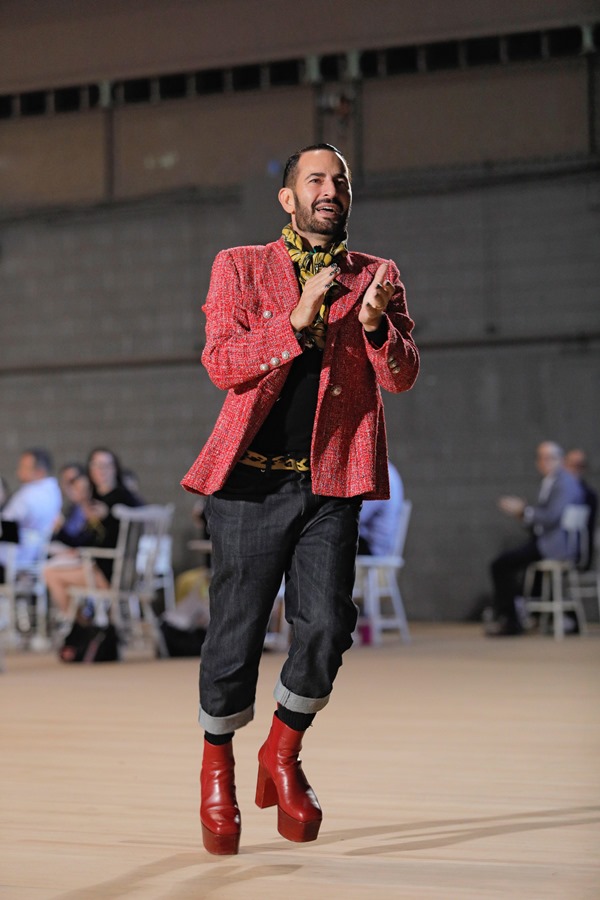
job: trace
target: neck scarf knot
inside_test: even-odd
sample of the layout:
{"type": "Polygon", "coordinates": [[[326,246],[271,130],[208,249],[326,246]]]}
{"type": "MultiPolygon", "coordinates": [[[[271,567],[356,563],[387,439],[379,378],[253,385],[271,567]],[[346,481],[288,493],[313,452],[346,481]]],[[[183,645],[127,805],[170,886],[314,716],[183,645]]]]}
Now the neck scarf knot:
{"type": "MultiPolygon", "coordinates": [[[[295,264],[301,289],[309,278],[315,275],[323,268],[331,265],[336,257],[340,260],[347,255],[347,241],[343,240],[325,250],[319,247],[309,250],[305,249],[301,237],[293,229],[289,223],[283,228],[282,233],[285,245],[290,257],[295,264]]],[[[312,325],[304,330],[305,337],[304,344],[305,348],[315,347],[324,350],[330,305],[336,297],[335,284],[328,291],[323,303],[312,325]]]]}

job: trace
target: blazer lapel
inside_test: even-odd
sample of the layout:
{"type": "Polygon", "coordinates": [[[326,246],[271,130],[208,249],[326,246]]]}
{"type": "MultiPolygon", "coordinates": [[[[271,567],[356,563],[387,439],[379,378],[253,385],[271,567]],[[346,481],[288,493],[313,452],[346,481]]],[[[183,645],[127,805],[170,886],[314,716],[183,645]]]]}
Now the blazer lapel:
{"type": "Polygon", "coordinates": [[[300,290],[294,266],[282,240],[266,245],[269,251],[265,257],[263,284],[266,296],[279,307],[285,309],[292,309],[297,305],[300,295],[300,290]]]}
{"type": "Polygon", "coordinates": [[[342,264],[342,270],[335,280],[346,290],[331,305],[329,321],[334,322],[344,317],[359,301],[372,280],[374,272],[368,267],[359,268],[354,265],[352,254],[350,252],[342,264]]]}

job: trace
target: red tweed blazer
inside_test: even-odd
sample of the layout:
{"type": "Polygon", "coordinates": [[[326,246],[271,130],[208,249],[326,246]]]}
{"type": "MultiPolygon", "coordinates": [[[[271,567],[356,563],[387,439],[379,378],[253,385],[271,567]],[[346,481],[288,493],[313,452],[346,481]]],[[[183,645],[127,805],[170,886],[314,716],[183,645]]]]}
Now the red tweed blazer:
{"type": "MultiPolygon", "coordinates": [[[[187,491],[209,495],[221,488],[235,465],[249,446],[279,395],[294,358],[302,352],[288,319],[301,294],[294,268],[282,239],[264,246],[247,246],[221,251],[214,262],[208,295],[203,309],[206,315],[206,345],[201,359],[214,385],[228,392],[212,434],[181,483],[187,491]]],[[[378,350],[371,345],[358,318],[362,298],[382,260],[374,256],[352,252],[340,263],[341,271],[336,280],[347,290],[331,306],[311,448],[312,487],[316,494],[344,497],[363,495],[371,500],[389,497],[385,424],[380,388],[397,393],[410,389],[416,379],[419,365],[418,352],[410,336],[413,324],[407,313],[404,290],[396,265],[390,260],[387,277],[397,288],[388,306],[388,341],[378,350]]]]}

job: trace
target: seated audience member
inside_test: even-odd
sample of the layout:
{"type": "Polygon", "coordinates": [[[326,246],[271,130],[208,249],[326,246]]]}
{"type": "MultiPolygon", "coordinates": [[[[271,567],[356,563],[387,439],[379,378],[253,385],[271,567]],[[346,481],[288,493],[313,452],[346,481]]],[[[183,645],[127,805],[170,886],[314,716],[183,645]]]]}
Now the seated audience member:
{"type": "Polygon", "coordinates": [[[396,535],[404,501],[404,493],[402,480],[398,471],[392,463],[388,463],[390,486],[390,498],[386,500],[367,500],[363,502],[359,520],[359,539],[358,554],[380,556],[393,554],[396,535]]]}
{"type": "Polygon", "coordinates": [[[520,578],[528,564],[544,559],[568,560],[570,556],[566,533],[561,527],[561,518],[566,505],[583,503],[583,491],[577,479],[563,467],[563,450],[554,442],[544,442],[537,447],[536,466],[542,478],[537,503],[529,506],[523,498],[511,496],[501,497],[498,502],[499,508],[504,512],[517,518],[530,529],[531,535],[526,543],[497,557],[491,564],[491,574],[494,590],[494,620],[485,631],[490,636],[516,636],[523,632],[515,604],[515,599],[521,592],[520,578]]]}
{"type": "Polygon", "coordinates": [[[579,482],[583,491],[583,503],[589,508],[590,512],[588,522],[588,568],[592,563],[593,553],[596,529],[598,502],[598,496],[596,492],[589,484],[584,477],[588,466],[586,454],[580,449],[572,449],[565,454],[564,463],[564,468],[574,476],[579,482]]]}
{"type": "MultiPolygon", "coordinates": [[[[17,522],[19,529],[19,543],[17,553],[17,567],[26,567],[37,560],[44,546],[50,537],[54,523],[61,510],[61,495],[57,481],[52,475],[52,460],[48,451],[42,448],[31,448],[21,454],[16,473],[20,486],[7,501],[2,510],[2,520],[17,522]]],[[[4,577],[4,567],[6,563],[7,548],[0,544],[0,582],[4,577]]]]}
{"type": "Polygon", "coordinates": [[[52,540],[70,547],[93,545],[95,533],[90,522],[93,518],[93,514],[90,508],[90,502],[92,498],[92,486],[84,466],[78,463],[68,463],[60,469],[58,477],[60,488],[66,502],[65,508],[55,523],[52,540]]]}
{"type": "MultiPolygon", "coordinates": [[[[92,489],[90,499],[83,503],[91,540],[90,546],[105,548],[116,548],[119,528],[119,521],[111,513],[112,508],[118,504],[135,507],[141,505],[138,499],[123,485],[120,464],[115,454],[107,448],[99,447],[92,451],[88,459],[87,473],[92,489]]],[[[69,552],[55,556],[44,568],[43,576],[53,603],[62,616],[69,611],[69,587],[86,585],[86,571],[78,555],[69,552]]],[[[94,579],[97,587],[108,587],[112,573],[113,563],[112,559],[98,559],[94,565],[94,579]]]]}

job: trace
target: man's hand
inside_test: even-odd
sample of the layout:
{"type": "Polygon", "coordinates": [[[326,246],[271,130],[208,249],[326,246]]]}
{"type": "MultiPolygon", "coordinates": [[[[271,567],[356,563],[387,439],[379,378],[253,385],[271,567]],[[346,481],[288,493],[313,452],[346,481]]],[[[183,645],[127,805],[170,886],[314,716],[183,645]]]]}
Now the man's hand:
{"type": "Polygon", "coordinates": [[[381,263],[369,287],[365,293],[358,318],[367,332],[375,331],[379,327],[383,315],[394,292],[394,285],[388,280],[384,280],[388,267],[388,263],[381,263]]]}
{"type": "Polygon", "coordinates": [[[513,496],[501,496],[498,501],[498,506],[500,510],[509,515],[511,515],[517,518],[522,518],[526,505],[526,501],[521,498],[513,496]]]}
{"type": "Polygon", "coordinates": [[[302,291],[299,302],[290,315],[290,322],[294,331],[300,331],[312,324],[322,304],[328,289],[332,286],[339,271],[339,267],[336,263],[324,268],[314,276],[308,278],[302,291]]]}

